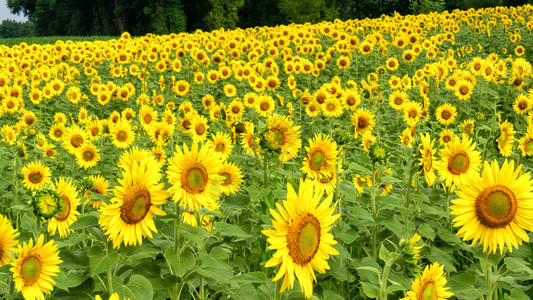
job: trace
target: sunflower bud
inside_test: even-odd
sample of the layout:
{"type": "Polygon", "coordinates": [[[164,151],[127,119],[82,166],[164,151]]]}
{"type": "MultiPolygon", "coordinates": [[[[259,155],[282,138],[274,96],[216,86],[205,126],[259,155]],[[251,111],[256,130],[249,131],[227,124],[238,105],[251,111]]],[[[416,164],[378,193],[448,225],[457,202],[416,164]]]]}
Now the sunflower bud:
{"type": "Polygon", "coordinates": [[[82,190],[91,190],[94,186],[93,180],[92,179],[88,177],[84,177],[81,182],[82,190]]]}
{"type": "Polygon", "coordinates": [[[390,154],[389,148],[384,144],[381,142],[375,142],[370,145],[369,150],[369,155],[371,159],[375,162],[384,162],[390,154]]]}
{"type": "Polygon", "coordinates": [[[352,138],[352,136],[350,133],[343,129],[340,129],[336,128],[332,135],[333,139],[337,142],[338,145],[344,145],[348,143],[349,143],[352,138]]]}
{"type": "Polygon", "coordinates": [[[51,218],[63,209],[63,202],[57,192],[53,190],[49,189],[43,189],[36,192],[33,196],[31,202],[31,206],[33,211],[35,215],[47,219],[51,218]]]}
{"type": "Polygon", "coordinates": [[[417,276],[422,270],[422,266],[420,263],[420,251],[423,245],[417,245],[417,242],[422,238],[416,232],[413,237],[409,239],[402,239],[400,242],[400,247],[402,252],[404,265],[404,269],[405,273],[409,278],[413,278],[417,276]]]}

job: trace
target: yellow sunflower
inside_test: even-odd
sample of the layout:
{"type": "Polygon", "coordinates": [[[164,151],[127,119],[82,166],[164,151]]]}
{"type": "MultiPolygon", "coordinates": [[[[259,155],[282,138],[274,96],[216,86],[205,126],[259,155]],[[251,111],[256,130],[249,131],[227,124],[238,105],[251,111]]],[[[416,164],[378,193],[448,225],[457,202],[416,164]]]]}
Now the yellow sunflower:
{"type": "Polygon", "coordinates": [[[16,238],[19,234],[13,227],[11,223],[7,218],[0,214],[0,267],[8,264],[11,260],[11,251],[14,250],[14,246],[18,244],[16,238]]]}
{"type": "Polygon", "coordinates": [[[220,156],[214,156],[209,153],[210,149],[208,145],[204,145],[199,149],[198,143],[193,143],[190,150],[185,143],[183,151],[178,147],[175,152],[173,157],[168,160],[169,164],[167,172],[169,183],[172,185],[169,190],[173,197],[174,202],[178,202],[185,207],[198,210],[200,206],[207,207],[212,203],[216,203],[221,192],[219,174],[222,168],[220,156]]]}
{"type": "Polygon", "coordinates": [[[97,209],[106,204],[105,202],[90,195],[93,194],[106,195],[109,188],[109,182],[101,175],[91,175],[88,177],[92,180],[93,184],[92,188],[86,191],[84,195],[86,198],[85,204],[88,204],[97,209]]]}
{"type": "Polygon", "coordinates": [[[32,238],[28,243],[25,242],[15,250],[17,257],[12,261],[10,270],[13,274],[13,280],[17,291],[21,291],[24,298],[29,300],[38,299],[44,299],[44,294],[51,294],[55,281],[50,277],[55,276],[59,273],[59,265],[63,261],[59,258],[57,246],[52,239],[44,245],[44,235],[41,234],[34,246],[32,238]]]}
{"type": "Polygon", "coordinates": [[[434,171],[433,161],[433,157],[436,151],[433,147],[433,142],[429,133],[427,133],[424,135],[421,134],[421,143],[419,147],[422,157],[419,159],[420,161],[419,165],[422,166],[422,170],[424,174],[426,182],[430,186],[433,184],[436,178],[434,171]]]}
{"type": "Polygon", "coordinates": [[[327,261],[330,255],[337,255],[338,251],[331,246],[337,244],[330,231],[334,222],[339,218],[339,214],[334,215],[335,205],[331,205],[333,197],[330,193],[321,203],[323,194],[317,190],[314,184],[309,180],[304,181],[300,180],[300,185],[298,195],[288,182],[287,187],[287,200],[283,200],[283,206],[276,202],[277,211],[270,209],[273,219],[273,229],[262,230],[262,233],[268,237],[269,249],[276,250],[271,259],[266,262],[265,267],[272,267],[280,265],[277,274],[272,280],[276,281],[282,279],[281,291],[292,288],[296,276],[306,298],[310,298],[313,293],[313,280],[317,281],[313,270],[324,273],[330,268],[327,261]]]}
{"type": "Polygon", "coordinates": [[[208,144],[211,150],[220,154],[223,159],[226,160],[228,159],[232,152],[233,146],[232,141],[230,135],[221,131],[217,131],[213,136],[212,134],[212,140],[208,140],[208,144]]]}
{"type": "Polygon", "coordinates": [[[33,191],[39,189],[47,184],[51,182],[51,174],[50,169],[41,162],[37,161],[38,162],[31,162],[24,167],[23,167],[21,171],[24,177],[22,181],[25,188],[33,191]]]}
{"type": "Polygon", "coordinates": [[[299,132],[300,126],[295,126],[290,118],[286,116],[281,116],[275,113],[268,118],[268,131],[266,132],[264,137],[268,147],[274,150],[282,150],[279,159],[282,161],[288,161],[298,155],[298,152],[301,146],[300,131],[299,132]]]}
{"type": "Polygon", "coordinates": [[[115,124],[111,127],[112,141],[115,146],[120,149],[124,149],[130,147],[135,140],[135,134],[131,127],[130,123],[125,120],[121,119],[120,121],[115,124]]]}
{"type": "Polygon", "coordinates": [[[123,241],[126,246],[133,245],[142,244],[142,239],[147,236],[152,238],[152,231],[157,232],[152,214],[161,215],[167,214],[156,206],[165,204],[169,193],[163,189],[165,183],[159,183],[161,176],[158,168],[154,166],[153,160],[144,160],[122,171],[123,179],[117,179],[120,185],[114,188],[115,197],[111,199],[111,203],[100,209],[101,214],[99,219],[99,223],[105,232],[113,242],[114,248],[118,248],[123,241]]]}
{"type": "Polygon", "coordinates": [[[475,149],[476,144],[468,137],[463,138],[461,142],[457,136],[453,141],[446,144],[445,148],[439,151],[440,160],[435,163],[435,167],[437,170],[440,178],[445,182],[448,187],[454,184],[464,184],[467,177],[477,173],[481,162],[480,152],[475,149]]]}
{"type": "Polygon", "coordinates": [[[222,165],[222,169],[219,173],[220,179],[220,185],[223,193],[227,195],[234,194],[238,191],[243,180],[242,181],[243,176],[241,174],[239,167],[234,164],[235,163],[227,162],[222,165]]]}
{"type": "Polygon", "coordinates": [[[306,147],[307,155],[303,161],[303,166],[300,170],[309,177],[315,179],[322,175],[327,175],[335,171],[335,167],[337,163],[339,153],[336,142],[332,138],[327,135],[319,133],[316,133],[314,137],[309,142],[309,147],[306,147]]]}
{"type": "Polygon", "coordinates": [[[514,135],[516,132],[512,123],[509,123],[506,119],[506,121],[499,125],[500,133],[500,134],[497,140],[497,145],[500,152],[502,156],[506,157],[510,156],[513,150],[514,135]]]}
{"type": "Polygon", "coordinates": [[[366,130],[371,131],[375,125],[375,119],[374,114],[372,114],[369,110],[362,108],[361,109],[357,109],[354,113],[351,118],[351,122],[355,127],[355,132],[354,137],[356,138],[360,135],[358,134],[363,134],[366,130]]]}
{"type": "Polygon", "coordinates": [[[531,98],[524,94],[520,94],[515,100],[514,104],[513,105],[513,110],[517,113],[521,115],[530,111],[532,107],[531,98]]]}
{"type": "Polygon", "coordinates": [[[521,150],[522,154],[522,156],[532,156],[533,154],[533,126],[529,126],[525,135],[518,141],[519,145],[519,149],[521,150]]]}
{"type": "Polygon", "coordinates": [[[479,241],[483,246],[483,251],[494,252],[499,248],[501,255],[505,245],[511,253],[514,246],[516,249],[523,241],[530,242],[526,230],[533,231],[533,207],[530,202],[533,197],[533,183],[528,172],[521,174],[522,165],[519,165],[515,171],[513,159],[509,163],[507,159],[500,168],[498,161],[485,162],[480,176],[477,172],[468,177],[464,184],[459,184],[456,193],[459,199],[452,200],[451,214],[456,216],[453,221],[455,222],[454,227],[461,227],[456,234],[464,240],[472,240],[472,245],[479,241]]]}
{"type": "Polygon", "coordinates": [[[207,138],[207,134],[209,127],[207,123],[208,121],[206,117],[200,115],[196,115],[191,121],[191,124],[189,129],[188,132],[191,136],[193,138],[193,142],[196,143],[202,142],[206,140],[207,138]]]}
{"type": "Polygon", "coordinates": [[[445,287],[447,282],[444,271],[444,266],[434,262],[432,265],[426,267],[423,272],[412,284],[411,291],[407,291],[407,296],[400,300],[413,300],[430,299],[435,300],[446,299],[454,295],[453,293],[448,291],[449,287],[445,287]]]}
{"type": "Polygon", "coordinates": [[[443,125],[448,125],[452,124],[455,120],[457,116],[457,112],[456,108],[452,105],[448,103],[444,103],[438,107],[435,113],[438,122],[443,125]]]}
{"type": "Polygon", "coordinates": [[[405,104],[409,101],[407,93],[405,91],[397,90],[391,93],[389,97],[389,103],[391,107],[395,110],[399,111],[403,111],[405,104]]]}
{"type": "Polygon", "coordinates": [[[76,160],[79,167],[86,169],[94,167],[98,162],[100,158],[99,150],[96,146],[89,142],[85,143],[76,150],[76,160]]]}
{"type": "MultiPolygon", "coordinates": [[[[63,143],[63,148],[67,150],[71,154],[75,155],[76,149],[83,145],[83,144],[89,140],[89,137],[86,131],[81,128],[77,125],[71,127],[66,129],[63,138],[62,137],[63,143]]],[[[54,137],[56,134],[54,132],[54,137]]]]}
{"type": "Polygon", "coordinates": [[[76,210],[80,203],[77,190],[71,179],[67,179],[60,177],[55,183],[56,190],[58,193],[63,203],[62,208],[57,214],[57,216],[49,220],[47,229],[52,237],[57,231],[60,237],[65,238],[73,231],[67,228],[75,222],[79,214],[76,210]]]}
{"type": "Polygon", "coordinates": [[[456,86],[455,87],[455,96],[464,101],[468,100],[471,96],[474,88],[474,84],[467,80],[462,79],[458,81],[456,86]]]}

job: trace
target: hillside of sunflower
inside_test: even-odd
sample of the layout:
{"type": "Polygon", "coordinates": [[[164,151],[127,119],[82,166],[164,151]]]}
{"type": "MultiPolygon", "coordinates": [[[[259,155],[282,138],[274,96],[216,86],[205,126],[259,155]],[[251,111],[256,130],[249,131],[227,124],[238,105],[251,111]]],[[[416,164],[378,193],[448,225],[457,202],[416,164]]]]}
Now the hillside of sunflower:
{"type": "Polygon", "coordinates": [[[532,57],[533,5],[415,15],[339,22],[135,37],[125,33],[119,38],[102,41],[58,41],[52,44],[0,46],[0,173],[0,299],[262,299],[530,299],[533,295],[533,250],[529,242],[533,229],[533,161],[533,81],[532,57]]]}

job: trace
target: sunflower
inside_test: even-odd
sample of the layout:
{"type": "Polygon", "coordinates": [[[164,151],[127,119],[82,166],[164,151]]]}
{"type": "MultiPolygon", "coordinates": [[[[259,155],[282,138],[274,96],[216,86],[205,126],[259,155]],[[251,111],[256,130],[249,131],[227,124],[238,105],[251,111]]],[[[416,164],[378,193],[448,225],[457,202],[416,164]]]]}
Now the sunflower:
{"type": "Polygon", "coordinates": [[[456,216],[453,221],[455,222],[454,227],[461,227],[456,234],[464,240],[472,240],[472,245],[479,241],[483,246],[483,251],[494,252],[499,248],[501,255],[505,244],[510,252],[524,241],[529,242],[529,237],[525,230],[533,231],[533,209],[529,203],[533,196],[533,182],[530,177],[529,173],[521,173],[522,164],[515,171],[513,159],[509,163],[507,159],[500,168],[498,161],[485,162],[480,177],[477,173],[469,176],[464,184],[459,184],[456,193],[459,199],[452,200],[451,214],[456,216]]]}
{"type": "Polygon", "coordinates": [[[398,60],[394,57],[391,57],[386,60],[386,67],[389,71],[393,71],[399,68],[399,64],[398,60]]]}
{"type": "Polygon", "coordinates": [[[7,218],[0,214],[0,267],[8,264],[11,260],[11,256],[10,254],[14,247],[14,246],[18,244],[16,238],[19,234],[13,227],[11,223],[7,218]]]}
{"type": "Polygon", "coordinates": [[[156,121],[157,121],[158,116],[158,112],[148,105],[142,105],[139,111],[139,120],[142,126],[145,127],[151,124],[151,122],[156,121]]]}
{"type": "Polygon", "coordinates": [[[450,186],[453,184],[464,184],[466,179],[473,174],[477,173],[479,168],[481,159],[480,156],[480,152],[475,149],[476,144],[468,137],[463,138],[461,142],[457,136],[453,141],[446,144],[445,148],[439,151],[440,160],[435,163],[435,167],[437,170],[440,178],[446,182],[446,186],[450,186]]]}
{"type": "Polygon", "coordinates": [[[44,235],[41,234],[34,246],[32,238],[28,243],[25,242],[15,250],[17,256],[11,264],[10,270],[13,274],[13,280],[17,291],[22,291],[22,294],[25,299],[44,299],[44,293],[49,294],[52,292],[55,281],[50,277],[55,276],[59,273],[59,265],[63,261],[59,258],[57,246],[52,239],[44,245],[44,235]]]}
{"type": "Polygon", "coordinates": [[[23,174],[24,178],[22,182],[25,188],[32,191],[37,190],[51,182],[51,174],[50,169],[39,161],[35,162],[31,162],[21,169],[21,173],[23,174]]]}
{"type": "Polygon", "coordinates": [[[97,164],[100,159],[99,149],[92,143],[88,142],[89,143],[85,143],[76,150],[76,160],[80,168],[88,169],[93,167],[97,164]]]}
{"type": "MultiPolygon", "coordinates": [[[[77,148],[81,147],[81,146],[90,139],[86,131],[81,128],[77,125],[75,125],[65,130],[65,133],[62,139],[63,143],[63,148],[67,150],[71,154],[75,155],[77,148]]],[[[52,135],[56,136],[56,132],[52,135]]],[[[51,137],[53,140],[52,136],[51,137]]]]}
{"type": "Polygon", "coordinates": [[[264,139],[268,147],[273,150],[282,150],[279,159],[282,161],[288,161],[298,155],[298,152],[301,146],[300,131],[299,132],[300,126],[294,126],[292,120],[286,116],[281,116],[275,113],[268,119],[268,131],[264,134],[264,139]]]}
{"type": "Polygon", "coordinates": [[[438,122],[443,125],[448,125],[452,124],[455,120],[457,116],[457,112],[456,108],[452,105],[448,103],[444,103],[438,107],[435,113],[438,122]]]}
{"type": "Polygon", "coordinates": [[[461,124],[462,129],[463,127],[464,132],[471,133],[475,132],[474,131],[474,120],[470,119],[466,119],[468,120],[464,120],[461,124]]]}
{"type": "Polygon", "coordinates": [[[513,105],[513,109],[516,113],[521,115],[530,111],[532,107],[531,98],[524,94],[520,94],[515,100],[514,104],[513,105]]]}
{"type": "Polygon", "coordinates": [[[397,111],[403,111],[403,109],[405,105],[409,100],[408,101],[408,96],[406,92],[400,90],[396,90],[391,93],[389,97],[389,103],[392,108],[397,111]]]}
{"type": "Polygon", "coordinates": [[[447,282],[444,271],[444,266],[434,262],[432,265],[426,267],[423,272],[412,284],[411,291],[407,291],[407,296],[400,300],[412,300],[431,299],[435,300],[446,299],[454,295],[453,293],[448,291],[449,287],[445,287],[447,282]]]}
{"type": "Polygon", "coordinates": [[[330,255],[338,255],[338,251],[331,246],[337,244],[330,231],[334,222],[339,218],[339,214],[334,215],[335,205],[331,206],[333,195],[329,195],[320,203],[323,195],[310,180],[300,180],[300,185],[298,195],[291,185],[287,182],[287,200],[283,200],[283,206],[276,202],[277,212],[272,209],[270,211],[274,219],[272,223],[274,228],[261,231],[268,237],[269,249],[276,249],[271,259],[266,262],[265,267],[272,267],[280,265],[277,273],[273,280],[277,281],[283,277],[283,282],[281,286],[281,291],[292,288],[296,276],[306,298],[310,298],[313,293],[313,278],[316,282],[313,268],[320,273],[325,273],[329,268],[327,261],[330,255]]]}
{"type": "Polygon", "coordinates": [[[169,193],[163,189],[165,183],[159,183],[161,175],[153,160],[143,160],[122,171],[122,179],[117,179],[120,185],[114,189],[114,193],[115,197],[111,199],[111,203],[100,209],[101,214],[99,219],[99,223],[110,237],[113,242],[114,248],[118,248],[123,241],[126,246],[133,245],[142,244],[142,239],[147,236],[152,238],[152,231],[157,233],[152,214],[161,215],[167,214],[156,206],[165,204],[169,193]]]}
{"type": "Polygon", "coordinates": [[[342,98],[341,102],[343,106],[347,109],[351,110],[355,110],[360,103],[361,102],[361,98],[358,92],[354,90],[347,90],[342,94],[342,98]]]}
{"type": "Polygon", "coordinates": [[[275,107],[275,103],[272,97],[268,95],[261,95],[257,101],[256,107],[255,107],[260,116],[264,117],[268,117],[274,111],[275,107]]]}
{"type": "Polygon", "coordinates": [[[238,191],[243,180],[242,181],[243,176],[241,174],[241,170],[235,164],[230,162],[227,162],[222,165],[222,169],[219,173],[220,179],[220,185],[223,193],[227,195],[234,194],[238,191]]]}
{"type": "Polygon", "coordinates": [[[191,124],[189,129],[188,132],[191,136],[192,137],[194,142],[196,143],[205,141],[207,138],[207,132],[209,128],[209,125],[207,125],[208,120],[207,119],[207,118],[201,115],[197,115],[191,120],[191,124]]]}
{"type": "Polygon", "coordinates": [[[419,102],[408,101],[403,108],[404,117],[404,121],[406,122],[408,126],[415,126],[419,121],[422,114],[422,106],[419,102]]]}
{"type": "Polygon", "coordinates": [[[339,99],[335,97],[329,97],[322,103],[321,107],[323,114],[328,117],[336,117],[334,118],[340,117],[343,113],[343,108],[341,103],[339,99]]]}
{"type": "Polygon", "coordinates": [[[368,130],[370,132],[375,125],[374,114],[372,114],[369,110],[362,108],[361,109],[357,109],[354,113],[351,118],[351,122],[355,127],[355,132],[354,137],[357,138],[359,134],[361,134],[368,130]]]}
{"type": "Polygon", "coordinates": [[[57,231],[60,237],[65,238],[73,231],[67,228],[75,222],[79,213],[76,209],[80,204],[80,202],[76,188],[71,179],[67,179],[60,177],[58,181],[55,182],[56,191],[57,191],[63,203],[61,210],[58,212],[56,217],[50,219],[47,228],[52,237],[57,231]]]}
{"type": "Polygon", "coordinates": [[[303,166],[300,170],[309,177],[314,179],[318,178],[321,174],[326,175],[335,171],[335,167],[337,163],[339,153],[336,142],[332,138],[327,135],[316,132],[315,137],[309,140],[309,147],[306,147],[307,155],[303,161],[303,166]]]}
{"type": "Polygon", "coordinates": [[[436,151],[433,147],[433,140],[432,142],[429,132],[424,135],[421,134],[421,143],[419,146],[422,157],[419,159],[420,161],[419,165],[422,166],[422,170],[424,174],[426,182],[430,187],[433,184],[436,178],[434,171],[433,161],[433,157],[436,151]]]}
{"type": "Polygon", "coordinates": [[[185,143],[183,151],[178,147],[175,152],[173,157],[168,160],[169,164],[167,172],[169,183],[172,185],[169,190],[173,197],[174,202],[178,202],[183,206],[188,208],[197,210],[201,207],[206,207],[213,203],[216,203],[221,192],[219,174],[222,168],[222,164],[220,156],[214,156],[209,153],[210,148],[206,145],[202,145],[200,149],[197,143],[193,143],[190,150],[185,143]]]}
{"type": "Polygon", "coordinates": [[[306,105],[305,109],[306,113],[309,117],[316,117],[319,115],[321,111],[321,107],[319,103],[314,100],[312,101],[306,105]]]}
{"type": "Polygon", "coordinates": [[[97,209],[106,204],[101,200],[91,196],[91,194],[98,194],[104,196],[106,195],[109,188],[109,182],[101,175],[95,175],[97,176],[90,175],[89,177],[93,183],[91,188],[86,191],[84,195],[86,199],[85,204],[88,204],[97,209]]]}
{"type": "Polygon", "coordinates": [[[454,140],[455,136],[454,132],[453,131],[449,129],[444,129],[439,135],[439,143],[444,146],[454,140]]]}
{"type": "Polygon", "coordinates": [[[135,140],[135,134],[131,127],[130,123],[127,121],[122,119],[111,127],[112,141],[117,148],[122,149],[130,147],[135,140]]]}
{"type": "Polygon", "coordinates": [[[342,55],[337,59],[336,63],[338,68],[339,69],[344,70],[349,68],[350,66],[350,59],[348,56],[342,55]]]}
{"type": "Polygon", "coordinates": [[[151,152],[150,150],[152,156],[153,156],[158,164],[159,168],[162,168],[166,160],[166,152],[162,147],[158,146],[154,147],[152,147],[151,152]]]}
{"type": "Polygon", "coordinates": [[[519,145],[518,147],[521,151],[522,152],[522,156],[532,156],[533,154],[533,126],[529,126],[525,135],[518,141],[519,145]]]}
{"type": "Polygon", "coordinates": [[[245,111],[243,102],[238,98],[237,98],[231,102],[227,107],[225,111],[229,118],[233,120],[242,118],[243,115],[245,111]]]}
{"type": "Polygon", "coordinates": [[[513,150],[514,135],[516,132],[512,123],[509,123],[506,119],[506,121],[499,125],[500,133],[500,134],[497,140],[497,145],[500,152],[502,156],[506,157],[510,156],[513,150]]]}
{"type": "Polygon", "coordinates": [[[212,140],[208,140],[208,145],[212,151],[219,153],[223,159],[223,160],[227,160],[231,154],[232,152],[233,146],[232,141],[230,135],[221,131],[217,131],[213,136],[212,134],[212,140]]]}
{"type": "Polygon", "coordinates": [[[464,101],[468,100],[471,96],[474,88],[474,84],[467,80],[462,79],[457,82],[457,84],[455,88],[455,96],[464,101]]]}

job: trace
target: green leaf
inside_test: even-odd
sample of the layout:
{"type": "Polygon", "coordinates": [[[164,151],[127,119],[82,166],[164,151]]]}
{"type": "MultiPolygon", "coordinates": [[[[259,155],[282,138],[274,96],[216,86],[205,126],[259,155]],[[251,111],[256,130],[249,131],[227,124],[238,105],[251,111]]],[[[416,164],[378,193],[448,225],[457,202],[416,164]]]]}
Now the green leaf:
{"type": "Polygon", "coordinates": [[[141,245],[139,246],[132,246],[124,247],[122,251],[122,255],[127,257],[128,259],[132,260],[136,260],[148,258],[155,259],[160,252],[161,254],[161,250],[159,249],[154,248],[147,245],[141,245]]]}
{"type": "Polygon", "coordinates": [[[516,288],[512,288],[514,289],[511,289],[511,294],[505,294],[504,299],[505,300],[530,300],[530,297],[525,293],[521,290],[516,288]]]}
{"type": "Polygon", "coordinates": [[[334,300],[342,300],[345,298],[343,298],[335,292],[331,290],[324,290],[323,295],[323,299],[334,300]]]}
{"type": "Polygon", "coordinates": [[[148,279],[141,275],[136,274],[130,277],[129,282],[125,285],[122,284],[120,276],[113,279],[113,286],[114,290],[118,293],[121,298],[124,297],[130,298],[132,300],[138,300],[153,299],[153,289],[152,285],[148,279]]]}
{"type": "Polygon", "coordinates": [[[390,257],[390,253],[382,243],[381,246],[379,250],[379,254],[378,254],[380,259],[386,262],[390,257]]]}
{"type": "Polygon", "coordinates": [[[504,261],[507,267],[510,271],[520,273],[524,272],[529,274],[529,275],[533,277],[533,270],[529,267],[529,263],[523,259],[519,258],[511,257],[505,257],[504,261]]]}
{"type": "Polygon", "coordinates": [[[360,207],[355,207],[348,215],[348,217],[352,223],[352,224],[356,225],[365,226],[371,226],[375,225],[375,223],[374,219],[370,213],[366,210],[360,207]]]}
{"type": "Polygon", "coordinates": [[[206,240],[210,237],[212,237],[212,234],[206,231],[204,228],[200,227],[193,227],[188,224],[181,224],[179,229],[180,233],[184,238],[192,241],[199,245],[203,245],[206,240]]]}
{"type": "Polygon", "coordinates": [[[176,253],[175,249],[171,248],[167,248],[165,252],[165,256],[167,260],[172,267],[174,271],[177,275],[181,277],[185,275],[185,273],[192,269],[196,263],[196,258],[191,250],[188,249],[186,250],[178,256],[176,253]]]}
{"type": "Polygon", "coordinates": [[[430,240],[433,241],[436,235],[435,232],[431,226],[426,223],[422,223],[417,230],[420,235],[421,236],[430,240]]]}
{"type": "Polygon", "coordinates": [[[197,273],[202,276],[206,278],[211,278],[215,280],[221,284],[226,284],[233,276],[232,268],[228,265],[220,262],[209,256],[203,256],[201,264],[197,269],[197,273]]]}
{"type": "Polygon", "coordinates": [[[215,230],[217,231],[224,236],[236,237],[241,238],[250,238],[251,236],[247,233],[242,230],[239,226],[222,222],[216,222],[215,225],[215,230]]]}
{"type": "Polygon", "coordinates": [[[240,283],[256,283],[260,284],[265,282],[266,280],[266,276],[264,272],[260,272],[259,271],[255,272],[251,272],[235,276],[235,277],[230,280],[240,283]]]}
{"type": "Polygon", "coordinates": [[[85,269],[89,268],[89,260],[87,256],[87,250],[73,250],[64,248],[60,250],[59,255],[62,261],[61,266],[62,267],[70,270],[75,269],[85,269]]]}
{"type": "Polygon", "coordinates": [[[98,218],[94,216],[87,215],[80,218],[69,227],[70,229],[74,230],[78,230],[90,227],[97,226],[98,226],[98,218]]]}
{"type": "Polygon", "coordinates": [[[373,298],[377,298],[379,294],[379,286],[371,283],[362,281],[361,283],[364,294],[368,297],[373,298]]]}
{"type": "Polygon", "coordinates": [[[91,273],[90,271],[91,276],[99,274],[105,271],[114,265],[117,264],[120,259],[120,255],[116,252],[113,252],[108,255],[105,254],[102,246],[97,245],[90,248],[87,254],[89,258],[91,273]]]}
{"type": "Polygon", "coordinates": [[[432,263],[437,262],[438,262],[443,265],[444,265],[445,269],[448,273],[451,272],[455,272],[457,271],[454,265],[455,261],[455,259],[447,252],[440,249],[436,247],[432,247],[431,246],[429,255],[427,257],[432,263]]]}

